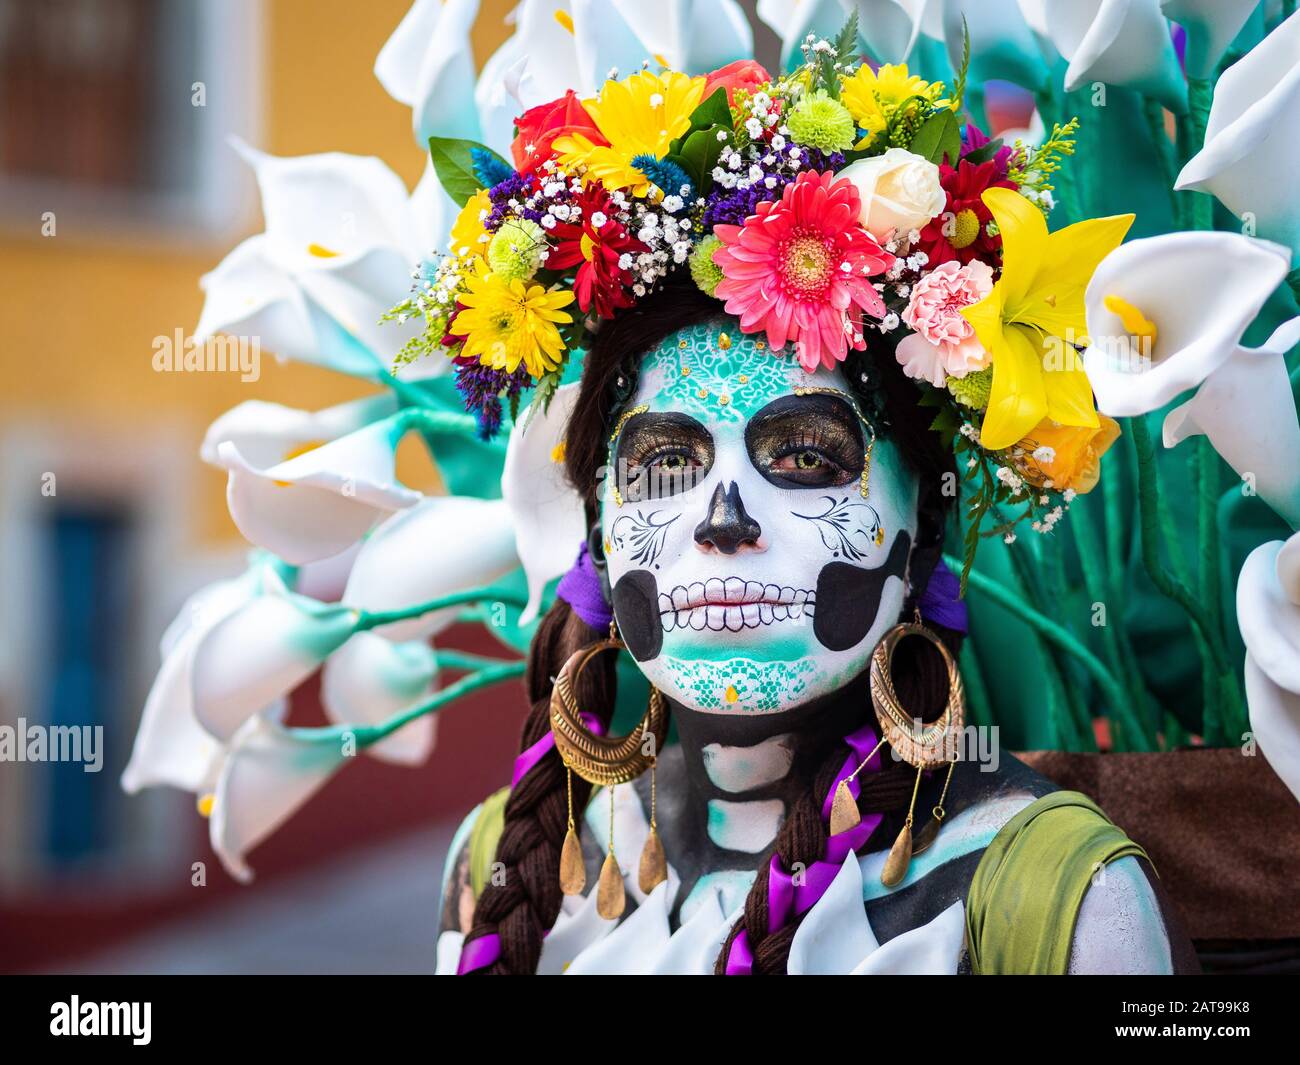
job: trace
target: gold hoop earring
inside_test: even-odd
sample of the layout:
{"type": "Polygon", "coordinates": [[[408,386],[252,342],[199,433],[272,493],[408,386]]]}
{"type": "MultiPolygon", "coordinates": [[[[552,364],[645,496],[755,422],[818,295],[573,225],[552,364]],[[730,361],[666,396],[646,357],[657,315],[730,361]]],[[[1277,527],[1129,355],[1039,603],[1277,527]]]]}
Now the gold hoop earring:
{"type": "Polygon", "coordinates": [[[870,668],[870,686],[872,702],[884,738],[900,758],[916,768],[917,774],[905,823],[890,851],[881,874],[882,885],[891,888],[902,882],[906,875],[913,855],[926,849],[937,835],[945,816],[944,803],[956,761],[951,738],[962,729],[964,721],[964,688],[954,657],[938,636],[921,624],[918,611],[915,622],[898,624],[889,631],[873,651],[870,668]],[[901,705],[894,687],[891,674],[892,656],[899,643],[908,636],[922,636],[939,650],[947,669],[949,689],[944,711],[934,722],[918,727],[901,705]],[[915,847],[912,834],[915,807],[922,771],[946,764],[949,768],[939,801],[932,810],[932,818],[918,835],[915,847]]]}
{"type": "Polygon", "coordinates": [[[613,789],[619,784],[631,781],[649,769],[652,773],[650,830],[640,858],[638,885],[646,894],[666,878],[666,859],[657,831],[657,756],[667,735],[667,710],[663,695],[652,686],[646,714],[630,734],[623,737],[598,736],[583,724],[573,689],[583,669],[594,656],[606,650],[622,651],[626,645],[618,638],[616,624],[611,621],[610,636],[578,650],[564,663],[554,682],[550,703],[551,732],[567,774],[568,826],[560,861],[560,886],[565,895],[580,895],[586,888],[586,875],[573,810],[572,774],[576,772],[584,781],[610,789],[610,816],[608,852],[600,874],[597,891],[597,913],[606,920],[620,917],[626,905],[622,877],[614,852],[613,829],[613,789]]]}

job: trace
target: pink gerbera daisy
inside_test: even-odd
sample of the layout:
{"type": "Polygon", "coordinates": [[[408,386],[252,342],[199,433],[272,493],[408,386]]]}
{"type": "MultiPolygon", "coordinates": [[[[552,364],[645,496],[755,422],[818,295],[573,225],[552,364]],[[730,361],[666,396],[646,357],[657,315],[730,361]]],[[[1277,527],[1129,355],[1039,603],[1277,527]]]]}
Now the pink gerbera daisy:
{"type": "Polygon", "coordinates": [[[865,346],[862,330],[862,312],[881,319],[885,313],[884,301],[868,279],[888,269],[895,257],[882,249],[860,224],[860,196],[852,181],[809,170],[785,187],[779,202],[762,202],[741,226],[719,224],[713,229],[724,245],[712,257],[723,273],[714,295],[726,300],[725,311],[740,318],[740,329],[747,334],[764,331],[773,350],[782,349],[788,340],[794,341],[799,362],[809,372],[844,360],[850,347],[861,351],[865,346]]]}

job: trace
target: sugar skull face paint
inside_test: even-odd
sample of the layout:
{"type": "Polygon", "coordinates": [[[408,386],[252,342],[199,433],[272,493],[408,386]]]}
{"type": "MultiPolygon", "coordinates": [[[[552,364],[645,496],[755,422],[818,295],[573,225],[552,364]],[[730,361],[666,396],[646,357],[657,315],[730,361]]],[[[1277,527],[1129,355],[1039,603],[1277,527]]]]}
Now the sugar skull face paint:
{"type": "Polygon", "coordinates": [[[616,619],[629,649],[652,684],[679,703],[708,713],[780,712],[837,689],[864,669],[874,646],[902,609],[906,568],[916,527],[916,481],[887,437],[874,438],[841,371],[807,374],[791,356],[775,356],[758,340],[721,321],[689,328],[669,337],[642,361],[637,387],[613,429],[601,500],[601,526],[616,619]]]}

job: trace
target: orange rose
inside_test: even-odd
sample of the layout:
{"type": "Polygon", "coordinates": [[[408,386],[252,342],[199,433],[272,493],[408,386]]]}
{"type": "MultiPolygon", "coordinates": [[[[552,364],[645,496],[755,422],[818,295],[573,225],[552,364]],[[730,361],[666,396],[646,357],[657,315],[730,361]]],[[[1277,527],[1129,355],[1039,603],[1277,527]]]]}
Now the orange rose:
{"type": "Polygon", "coordinates": [[[760,64],[750,58],[735,61],[720,68],[707,75],[706,85],[702,99],[706,99],[719,88],[726,88],[728,104],[734,103],[734,90],[741,89],[752,92],[771,81],[771,76],[760,64]]]}
{"type": "Polygon", "coordinates": [[[517,170],[522,173],[531,173],[558,154],[552,150],[552,142],[563,135],[582,134],[594,144],[603,146],[608,144],[573,91],[569,89],[563,97],[529,109],[516,120],[517,135],[510,148],[517,170]]]}
{"type": "Polygon", "coordinates": [[[1032,432],[1017,444],[1025,452],[1019,461],[1018,471],[1029,483],[1044,488],[1049,479],[1052,487],[1058,490],[1072,489],[1081,495],[1088,492],[1099,482],[1100,458],[1120,435],[1119,423],[1104,415],[1099,415],[1100,426],[1096,428],[1065,426],[1048,419],[1041,421],[1032,432]]]}

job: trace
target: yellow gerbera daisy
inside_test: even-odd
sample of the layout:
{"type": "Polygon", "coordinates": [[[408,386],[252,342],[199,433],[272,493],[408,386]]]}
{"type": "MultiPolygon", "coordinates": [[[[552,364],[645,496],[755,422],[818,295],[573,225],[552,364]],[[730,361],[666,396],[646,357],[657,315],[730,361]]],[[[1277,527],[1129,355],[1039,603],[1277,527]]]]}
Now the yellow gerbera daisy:
{"type": "Polygon", "coordinates": [[[906,64],[885,64],[875,71],[864,62],[852,76],[843,78],[840,98],[860,127],[866,131],[866,144],[887,127],[889,120],[897,109],[911,98],[920,97],[933,107],[946,103],[940,99],[945,87],[941,82],[927,82],[919,76],[910,74],[906,64]]]}
{"type": "Polygon", "coordinates": [[[450,232],[450,246],[453,256],[464,259],[476,255],[481,256],[486,253],[488,235],[483,224],[483,220],[492,208],[488,190],[482,189],[468,199],[452,226],[450,232]]]}
{"type": "Polygon", "coordinates": [[[572,316],[560,309],[574,301],[573,291],[546,288],[539,284],[506,279],[494,273],[481,260],[466,281],[468,291],[459,296],[463,308],[454,319],[452,333],[466,337],[461,355],[478,358],[483,365],[513,373],[522,362],[532,377],[539,378],[547,371],[558,368],[565,346],[556,326],[572,322],[572,316]]]}
{"type": "Polygon", "coordinates": [[[584,102],[584,106],[608,145],[597,145],[580,133],[557,138],[553,144],[562,166],[583,168],[610,190],[631,187],[635,196],[646,196],[652,184],[630,161],[638,155],[649,154],[658,159],[666,155],[672,141],[687,131],[692,113],[700,103],[707,78],[691,77],[675,70],[657,74],[644,70],[623,80],[606,82],[598,98],[584,102]]]}

